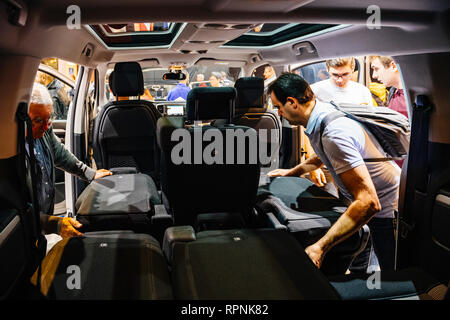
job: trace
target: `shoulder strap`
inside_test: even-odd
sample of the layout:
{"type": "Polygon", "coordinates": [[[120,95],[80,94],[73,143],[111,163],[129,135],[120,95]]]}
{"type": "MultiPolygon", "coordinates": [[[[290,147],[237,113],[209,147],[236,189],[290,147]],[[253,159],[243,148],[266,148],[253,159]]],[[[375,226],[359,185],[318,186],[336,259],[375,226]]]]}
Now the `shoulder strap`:
{"type": "MultiPolygon", "coordinates": [[[[339,118],[346,116],[351,119],[357,122],[360,122],[357,117],[341,109],[334,101],[330,101],[330,105],[331,103],[338,111],[329,114],[322,120],[320,130],[320,146],[323,151],[322,137],[325,127],[330,123],[336,119],[339,118]]],[[[378,158],[366,158],[362,160],[365,160],[363,161],[368,163],[373,162],[384,162],[404,159],[401,157],[380,157],[378,158]]]]}
{"type": "Polygon", "coordinates": [[[386,101],[386,106],[388,106],[392,97],[394,94],[396,90],[396,88],[395,87],[391,87],[388,93],[388,97],[386,101]]]}

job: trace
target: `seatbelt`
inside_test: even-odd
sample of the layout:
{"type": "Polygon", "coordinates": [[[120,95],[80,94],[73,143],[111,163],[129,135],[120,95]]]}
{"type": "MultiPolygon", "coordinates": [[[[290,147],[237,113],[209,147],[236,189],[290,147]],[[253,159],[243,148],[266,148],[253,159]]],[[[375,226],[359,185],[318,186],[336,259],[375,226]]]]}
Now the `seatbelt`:
{"type": "MultiPolygon", "coordinates": [[[[28,114],[28,105],[24,102],[20,102],[16,112],[16,118],[18,125],[18,142],[19,164],[19,175],[22,181],[21,184],[22,185],[23,199],[31,198],[31,203],[28,204],[26,213],[32,215],[31,224],[32,246],[33,249],[32,254],[32,262],[31,269],[34,269],[38,265],[40,270],[40,263],[45,255],[46,251],[46,237],[41,233],[40,214],[40,207],[36,197],[37,193],[36,187],[37,185],[37,161],[34,154],[34,141],[32,131],[32,125],[31,120],[28,114]],[[28,144],[28,157],[25,145],[26,141],[28,144]],[[27,177],[28,175],[31,181],[31,187],[28,181],[27,177]],[[25,125],[27,134],[25,138],[25,125]]],[[[24,223],[28,223],[28,219],[26,219],[24,223]]],[[[39,278],[38,285],[41,283],[39,278]]],[[[29,271],[34,272],[34,270],[29,271]]]]}
{"type": "Polygon", "coordinates": [[[427,96],[423,95],[416,96],[416,101],[413,105],[412,126],[413,129],[411,133],[410,147],[408,155],[408,159],[406,180],[407,182],[404,195],[402,201],[403,209],[399,216],[399,230],[401,238],[406,238],[408,234],[415,226],[415,217],[417,213],[415,194],[416,190],[425,194],[428,188],[428,136],[430,115],[433,108],[431,103],[427,96]],[[411,200],[413,200],[411,207],[411,200]]]}

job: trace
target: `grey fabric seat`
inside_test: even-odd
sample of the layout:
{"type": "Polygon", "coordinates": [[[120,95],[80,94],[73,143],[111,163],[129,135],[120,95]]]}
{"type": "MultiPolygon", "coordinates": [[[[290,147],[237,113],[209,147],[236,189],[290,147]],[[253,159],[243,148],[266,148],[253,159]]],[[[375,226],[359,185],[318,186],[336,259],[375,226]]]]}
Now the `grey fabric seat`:
{"type": "MultiPolygon", "coordinates": [[[[159,244],[153,237],[143,234],[135,234],[129,231],[114,231],[108,232],[86,233],[84,237],[67,238],[57,243],[42,261],[40,279],[40,296],[54,300],[83,300],[148,299],[173,299],[172,290],[169,275],[169,271],[159,244]]],[[[32,279],[32,284],[37,285],[37,272],[32,279]]]]}
{"type": "Polygon", "coordinates": [[[280,230],[266,229],[250,229],[205,231],[194,234],[192,230],[189,238],[189,228],[183,227],[175,227],[167,229],[164,245],[164,252],[172,266],[172,280],[175,299],[264,300],[262,299],[279,300],[293,299],[298,300],[327,300],[339,299],[339,296],[323,274],[314,265],[298,242],[288,233],[280,230]]]}
{"type": "MultiPolygon", "coordinates": [[[[323,190],[307,179],[298,177],[278,177],[259,187],[256,205],[257,210],[267,216],[267,223],[278,228],[286,229],[296,237],[302,246],[307,247],[320,239],[347,208],[340,200],[323,190]]],[[[339,244],[332,248],[323,261],[322,271],[328,275],[344,274],[353,260],[366,246],[369,238],[370,232],[367,226],[363,228],[339,244]]]]}
{"type": "Polygon", "coordinates": [[[250,159],[250,138],[244,138],[241,153],[236,152],[238,145],[237,138],[232,138],[232,150],[227,150],[227,133],[237,133],[248,134],[257,139],[255,129],[247,127],[227,124],[232,117],[236,93],[234,88],[226,87],[222,88],[195,88],[190,91],[186,105],[187,120],[194,121],[217,119],[226,119],[225,124],[214,126],[209,125],[199,126],[185,126],[183,117],[163,117],[158,120],[158,143],[162,151],[162,159],[161,163],[162,171],[161,183],[162,199],[168,211],[173,215],[175,225],[194,225],[199,214],[210,213],[238,213],[246,216],[250,212],[255,200],[260,171],[260,167],[257,161],[253,163],[250,159]],[[184,158],[188,161],[175,164],[172,152],[181,142],[171,141],[172,133],[180,128],[187,135],[186,139],[193,142],[186,146],[184,158]],[[215,149],[207,149],[211,142],[207,141],[200,142],[196,147],[196,139],[208,133],[214,132],[221,138],[216,142],[223,153],[215,149]],[[203,158],[206,153],[211,156],[216,155],[222,156],[223,162],[217,161],[206,163],[203,158]],[[226,160],[229,153],[231,157],[231,164],[226,160]],[[245,153],[243,161],[237,159],[245,153]]]}
{"type": "MultiPolygon", "coordinates": [[[[116,173],[113,175],[104,177],[93,181],[89,184],[78,198],[75,204],[77,219],[83,226],[82,231],[121,230],[132,230],[139,233],[153,233],[151,219],[155,212],[154,206],[161,203],[157,188],[154,182],[148,175],[140,173],[126,173],[124,174],[116,173]]],[[[163,235],[163,230],[158,233],[163,235]]]]}
{"type": "Polygon", "coordinates": [[[253,128],[258,132],[260,139],[264,139],[265,145],[267,149],[266,154],[271,159],[266,163],[262,163],[263,171],[268,171],[271,169],[278,168],[279,158],[279,150],[282,138],[281,122],[276,114],[267,110],[267,105],[265,104],[264,85],[264,79],[255,77],[246,77],[237,79],[234,86],[237,92],[235,115],[232,121],[233,124],[247,126],[253,128]],[[262,134],[265,129],[267,134],[262,134]]]}
{"type": "Polygon", "coordinates": [[[94,122],[93,144],[94,156],[98,168],[129,167],[135,167],[140,172],[150,175],[158,185],[159,175],[159,164],[160,154],[156,142],[156,122],[161,115],[154,105],[150,101],[142,100],[124,100],[118,101],[117,97],[141,96],[144,91],[143,77],[140,65],[136,62],[122,62],[116,64],[110,80],[110,86],[116,97],[116,101],[110,102],[102,107],[94,122]]]}

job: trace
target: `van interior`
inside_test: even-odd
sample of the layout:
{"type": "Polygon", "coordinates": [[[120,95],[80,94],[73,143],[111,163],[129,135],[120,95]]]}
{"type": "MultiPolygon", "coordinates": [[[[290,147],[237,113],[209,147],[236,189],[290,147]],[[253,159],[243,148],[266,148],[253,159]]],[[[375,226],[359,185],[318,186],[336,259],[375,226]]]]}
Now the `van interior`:
{"type": "Polygon", "coordinates": [[[96,300],[342,300],[449,299],[450,272],[450,114],[447,78],[450,68],[450,3],[444,0],[374,1],[288,0],[199,0],[167,1],[6,0],[0,2],[0,186],[0,295],[1,299],[96,300]],[[353,56],[358,62],[354,80],[368,86],[370,78],[370,55],[391,56],[400,68],[411,126],[410,148],[401,171],[396,237],[396,270],[378,272],[380,284],[374,291],[369,285],[374,274],[346,274],[351,263],[367,244],[371,230],[366,226],[333,248],[319,270],[305,253],[305,248],[319,239],[348,207],[339,198],[320,188],[304,177],[267,177],[269,170],[292,167],[304,160],[302,126],[286,126],[271,105],[263,75],[265,65],[273,66],[276,76],[321,63],[328,59],[353,56]],[[55,215],[72,217],[83,224],[81,237],[64,238],[42,235],[35,199],[36,187],[32,161],[24,146],[30,143],[26,114],[33,86],[40,79],[52,93],[64,89],[66,100],[54,100],[53,132],[70,152],[93,169],[110,169],[114,174],[89,183],[58,169],[55,175],[55,215]],[[187,73],[191,90],[186,99],[167,100],[169,92],[179,85],[178,72],[187,73]],[[264,163],[252,161],[250,149],[266,156],[264,163]],[[229,133],[240,149],[226,148],[229,133]],[[221,86],[215,88],[216,74],[222,75],[221,86]],[[181,149],[181,139],[191,142],[181,149]]]}

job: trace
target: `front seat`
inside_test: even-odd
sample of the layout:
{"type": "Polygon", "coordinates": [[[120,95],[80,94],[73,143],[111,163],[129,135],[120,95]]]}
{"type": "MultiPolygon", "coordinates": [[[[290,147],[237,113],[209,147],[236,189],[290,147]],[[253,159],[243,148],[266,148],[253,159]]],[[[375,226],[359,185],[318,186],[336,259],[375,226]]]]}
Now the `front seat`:
{"type": "Polygon", "coordinates": [[[93,144],[94,158],[98,168],[134,167],[139,172],[150,175],[156,183],[159,179],[159,163],[160,153],[156,141],[156,124],[161,115],[152,102],[138,99],[144,92],[144,84],[142,71],[138,62],[121,62],[116,64],[113,72],[114,76],[110,77],[110,86],[117,100],[108,103],[103,107],[95,119],[94,124],[93,144]],[[129,98],[138,96],[137,100],[129,100],[129,98]],[[119,97],[126,99],[119,101],[119,97]]]}

